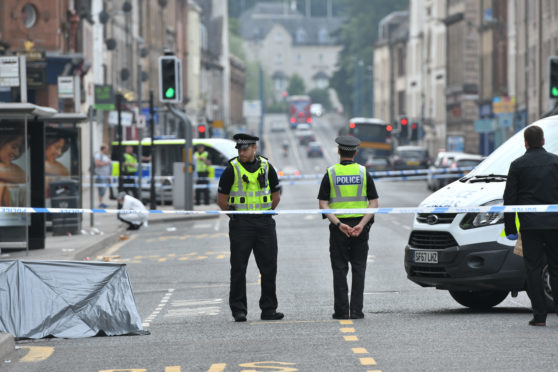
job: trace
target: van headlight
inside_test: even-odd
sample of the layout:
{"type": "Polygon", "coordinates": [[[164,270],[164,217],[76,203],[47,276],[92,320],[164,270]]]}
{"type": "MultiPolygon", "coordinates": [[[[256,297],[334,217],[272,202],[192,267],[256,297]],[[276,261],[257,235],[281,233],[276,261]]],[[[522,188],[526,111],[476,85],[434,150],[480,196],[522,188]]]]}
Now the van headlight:
{"type": "MultiPolygon", "coordinates": [[[[487,226],[493,225],[500,224],[504,222],[504,212],[483,212],[481,213],[467,213],[460,223],[460,227],[465,230],[470,229],[487,226]]],[[[492,201],[482,204],[482,206],[503,205],[503,199],[497,199],[492,201]]]]}

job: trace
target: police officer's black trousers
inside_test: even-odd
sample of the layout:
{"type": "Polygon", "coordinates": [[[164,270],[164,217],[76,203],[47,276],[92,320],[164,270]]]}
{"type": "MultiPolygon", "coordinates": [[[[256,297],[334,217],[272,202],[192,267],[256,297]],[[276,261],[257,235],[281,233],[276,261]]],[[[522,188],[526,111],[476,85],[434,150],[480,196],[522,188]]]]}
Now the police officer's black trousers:
{"type": "Polygon", "coordinates": [[[558,231],[548,230],[526,230],[521,232],[524,259],[527,275],[527,292],[532,304],[533,314],[536,321],[545,321],[547,314],[547,304],[544,289],[545,284],[542,277],[542,272],[544,265],[546,259],[550,276],[550,283],[554,300],[554,307],[558,311],[558,231]]]}
{"type": "Polygon", "coordinates": [[[259,303],[262,314],[273,314],[277,308],[276,285],[277,259],[277,240],[274,219],[270,216],[233,216],[229,222],[231,277],[229,303],[232,313],[247,313],[246,280],[246,271],[250,255],[253,249],[255,259],[261,275],[261,295],[259,303]]]}
{"type": "Polygon", "coordinates": [[[130,195],[134,196],[135,198],[139,198],[138,193],[137,181],[136,173],[123,173],[123,178],[122,182],[123,186],[123,191],[130,195]]]}
{"type": "Polygon", "coordinates": [[[202,185],[202,188],[196,188],[195,191],[195,203],[196,205],[200,205],[202,196],[203,196],[204,202],[205,205],[209,205],[209,188],[206,187],[209,183],[209,172],[198,172],[197,174],[198,178],[196,181],[197,186],[198,185],[202,185]]]}
{"type": "Polygon", "coordinates": [[[369,246],[368,247],[369,228],[365,228],[358,237],[348,237],[336,226],[330,223],[330,257],[333,275],[334,299],[334,312],[341,315],[352,314],[362,315],[363,307],[363,296],[365,280],[365,275],[369,246]],[[347,277],[350,262],[351,266],[352,281],[350,302],[349,304],[347,277]]]}

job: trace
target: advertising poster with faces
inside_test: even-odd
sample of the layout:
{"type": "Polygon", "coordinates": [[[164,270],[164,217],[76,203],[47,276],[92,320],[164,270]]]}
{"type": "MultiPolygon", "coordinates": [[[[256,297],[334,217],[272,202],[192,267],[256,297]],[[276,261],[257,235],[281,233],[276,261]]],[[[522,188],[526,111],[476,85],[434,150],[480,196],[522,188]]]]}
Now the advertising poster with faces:
{"type": "MultiPolygon", "coordinates": [[[[0,206],[5,207],[27,207],[28,192],[26,181],[26,176],[29,168],[26,162],[26,156],[24,126],[24,121],[8,121],[0,120],[0,206]]],[[[8,213],[0,213],[0,226],[25,226],[26,221],[25,214],[21,213],[14,214],[8,213]]]]}
{"type": "Polygon", "coordinates": [[[46,206],[51,207],[52,190],[51,185],[52,182],[72,179],[78,179],[79,175],[79,166],[77,142],[77,130],[70,128],[61,128],[48,126],[45,132],[45,188],[46,206]]]}

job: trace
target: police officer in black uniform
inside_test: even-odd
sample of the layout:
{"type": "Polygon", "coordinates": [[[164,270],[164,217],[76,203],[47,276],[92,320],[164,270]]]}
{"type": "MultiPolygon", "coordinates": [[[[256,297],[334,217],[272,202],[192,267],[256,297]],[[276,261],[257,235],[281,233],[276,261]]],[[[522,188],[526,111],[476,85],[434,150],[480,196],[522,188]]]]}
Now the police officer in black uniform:
{"type": "MultiPolygon", "coordinates": [[[[363,297],[368,249],[369,230],[374,220],[373,214],[357,214],[324,214],[330,220],[330,258],[333,274],[334,298],[334,312],[332,316],[335,319],[364,319],[363,306],[363,297]],[[347,275],[350,262],[352,277],[350,303],[348,295],[347,275]]],[[[360,142],[357,138],[350,136],[340,136],[335,140],[338,144],[338,153],[340,157],[340,163],[329,168],[322,180],[318,196],[320,209],[347,209],[378,208],[378,195],[371,175],[367,172],[365,167],[354,162],[354,158],[360,142]]]]}
{"type": "MultiPolygon", "coordinates": [[[[275,222],[271,214],[231,214],[229,224],[231,276],[229,303],[233,318],[238,322],[246,321],[247,309],[246,286],[246,271],[250,255],[252,250],[261,275],[261,296],[259,302],[262,320],[278,320],[283,318],[284,314],[276,311],[278,304],[276,294],[277,255],[278,251],[275,222]]],[[[229,164],[221,176],[219,183],[217,203],[222,210],[233,210],[262,211],[275,209],[280,200],[280,186],[276,172],[267,159],[256,154],[258,137],[245,134],[237,134],[233,136],[239,156],[229,160],[229,164]]]]}

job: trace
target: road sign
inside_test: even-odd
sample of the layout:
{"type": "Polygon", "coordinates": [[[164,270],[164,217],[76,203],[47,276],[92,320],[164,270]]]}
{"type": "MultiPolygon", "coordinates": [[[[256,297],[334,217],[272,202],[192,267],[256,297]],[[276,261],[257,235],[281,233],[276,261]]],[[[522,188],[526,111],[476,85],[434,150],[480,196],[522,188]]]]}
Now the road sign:
{"type": "Polygon", "coordinates": [[[0,57],[0,86],[16,87],[20,86],[19,63],[19,58],[16,56],[10,56],[6,57],[0,57]]]}
{"type": "Polygon", "coordinates": [[[58,79],[58,98],[64,99],[69,98],[74,98],[74,77],[72,76],[59,76],[58,79]]]}
{"type": "Polygon", "coordinates": [[[138,115],[137,122],[137,128],[145,128],[146,126],[146,116],[142,115],[138,115]]]}
{"type": "MultiPolygon", "coordinates": [[[[133,119],[133,115],[131,112],[127,112],[123,111],[122,113],[121,111],[121,122],[122,126],[131,126],[132,124],[133,119]]],[[[111,125],[117,125],[118,123],[118,111],[114,110],[109,112],[108,120],[108,124],[111,125]]]]}

